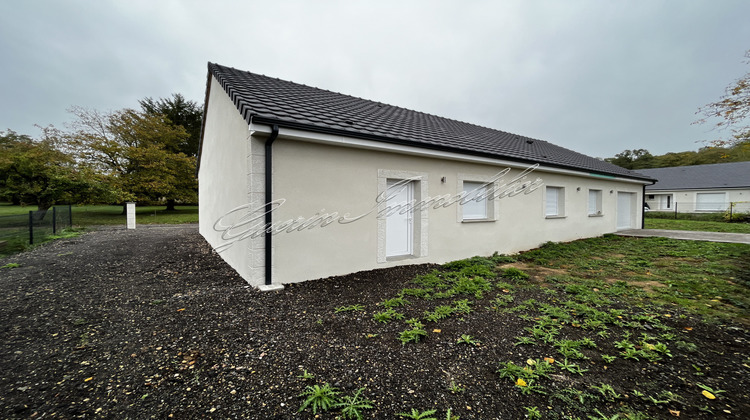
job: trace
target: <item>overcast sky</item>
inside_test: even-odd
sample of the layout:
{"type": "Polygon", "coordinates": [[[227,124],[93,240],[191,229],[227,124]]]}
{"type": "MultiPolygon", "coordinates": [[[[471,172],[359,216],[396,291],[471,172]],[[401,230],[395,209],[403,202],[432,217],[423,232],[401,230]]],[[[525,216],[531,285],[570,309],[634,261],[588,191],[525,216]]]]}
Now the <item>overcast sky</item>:
{"type": "Polygon", "coordinates": [[[651,0],[615,1],[590,0],[568,1],[386,1],[207,1],[1,0],[0,13],[0,128],[38,136],[34,124],[62,126],[73,118],[66,110],[74,105],[106,111],[138,106],[138,99],[167,97],[176,92],[201,104],[204,100],[207,61],[545,140],[592,156],[609,157],[625,149],[645,148],[655,154],[698,149],[700,141],[717,137],[710,127],[693,125],[698,107],[718,99],[729,84],[750,70],[742,55],[750,48],[750,0],[667,1],[651,0]]]}

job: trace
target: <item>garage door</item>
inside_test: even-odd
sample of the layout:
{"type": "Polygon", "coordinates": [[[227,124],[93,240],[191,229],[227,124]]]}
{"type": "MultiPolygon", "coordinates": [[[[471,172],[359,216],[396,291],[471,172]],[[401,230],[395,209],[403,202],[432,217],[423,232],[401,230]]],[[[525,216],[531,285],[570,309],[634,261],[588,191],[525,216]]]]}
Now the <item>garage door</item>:
{"type": "Polygon", "coordinates": [[[696,198],[696,211],[723,211],[727,209],[727,206],[725,200],[725,193],[697,193],[696,198]]]}

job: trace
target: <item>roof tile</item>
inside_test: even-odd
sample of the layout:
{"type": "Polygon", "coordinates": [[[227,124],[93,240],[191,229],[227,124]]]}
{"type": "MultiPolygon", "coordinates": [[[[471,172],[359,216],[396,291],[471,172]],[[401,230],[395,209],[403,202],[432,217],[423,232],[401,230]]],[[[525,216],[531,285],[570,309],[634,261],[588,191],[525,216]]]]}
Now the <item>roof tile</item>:
{"type": "Polygon", "coordinates": [[[535,163],[601,174],[646,180],[653,180],[647,176],[577,152],[543,141],[403,108],[341,94],[215,64],[208,63],[209,71],[220,83],[246,121],[271,122],[311,131],[330,132],[341,135],[413,146],[529,163],[535,163]]]}

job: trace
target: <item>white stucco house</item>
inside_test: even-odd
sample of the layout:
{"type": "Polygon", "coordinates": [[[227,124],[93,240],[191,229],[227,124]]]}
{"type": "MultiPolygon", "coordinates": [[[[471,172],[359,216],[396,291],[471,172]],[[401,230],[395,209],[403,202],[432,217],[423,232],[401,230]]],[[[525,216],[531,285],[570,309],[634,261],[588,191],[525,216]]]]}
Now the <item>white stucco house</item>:
{"type": "Polygon", "coordinates": [[[750,200],[750,162],[725,163],[646,169],[637,170],[640,173],[659,180],[655,184],[646,186],[646,201],[651,211],[686,212],[690,213],[711,212],[725,212],[729,207],[731,203],[742,204],[738,207],[747,212],[750,208],[747,204],[750,200]]]}
{"type": "Polygon", "coordinates": [[[474,256],[528,250],[548,241],[568,241],[641,226],[644,186],[653,183],[652,178],[543,141],[209,63],[199,165],[200,233],[249,284],[262,288],[274,288],[282,284],[404,264],[439,263],[474,256]]]}

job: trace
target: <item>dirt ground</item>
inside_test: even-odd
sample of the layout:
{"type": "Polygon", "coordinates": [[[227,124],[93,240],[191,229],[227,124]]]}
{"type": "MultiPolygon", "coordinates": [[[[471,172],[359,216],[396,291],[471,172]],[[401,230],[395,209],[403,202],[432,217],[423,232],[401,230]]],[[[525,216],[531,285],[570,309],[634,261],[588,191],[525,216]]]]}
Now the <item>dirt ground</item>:
{"type": "MultiPolygon", "coordinates": [[[[425,344],[403,346],[394,337],[399,327],[374,323],[371,316],[377,302],[396,295],[415,275],[428,272],[435,266],[423,265],[372,271],[289,286],[282,291],[262,293],[248,287],[205,243],[194,225],[142,227],[132,231],[115,228],[94,231],[77,238],[60,240],[0,261],[0,266],[16,262],[20,267],[0,269],[0,418],[235,418],[264,419],[314,418],[310,412],[296,413],[302,401],[298,396],[307,384],[327,382],[349,395],[364,386],[363,395],[374,402],[375,409],[364,411],[366,418],[391,418],[412,408],[445,410],[450,408],[463,419],[523,419],[530,401],[543,408],[549,404],[548,396],[531,395],[518,404],[515,388],[498,380],[497,364],[521,353],[512,341],[526,326],[516,317],[479,318],[479,314],[441,323],[442,332],[429,335],[425,344]],[[457,345],[455,337],[464,333],[483,338],[482,346],[457,345]],[[369,311],[335,313],[335,307],[362,303],[369,311]],[[466,392],[450,393],[450,383],[468,385],[466,392]],[[312,381],[299,378],[304,370],[316,376],[312,381]]],[[[707,374],[735,397],[710,414],[691,409],[691,404],[681,404],[682,418],[748,418],[750,381],[746,367],[750,336],[746,330],[732,326],[705,325],[674,316],[670,322],[681,332],[689,322],[691,340],[711,345],[689,354],[674,350],[674,358],[685,358],[685,371],[663,372],[663,390],[686,388],[684,377],[696,366],[711,367],[707,374]]],[[[606,374],[626,378],[634,387],[657,368],[644,362],[641,370],[611,368],[606,374]]],[[[672,418],[665,407],[643,407],[658,418],[672,418]]],[[[578,377],[562,377],[553,388],[575,387],[578,377]]],[[[603,376],[588,379],[599,384],[603,376]]],[[[320,418],[335,418],[327,413],[320,418]]]]}

